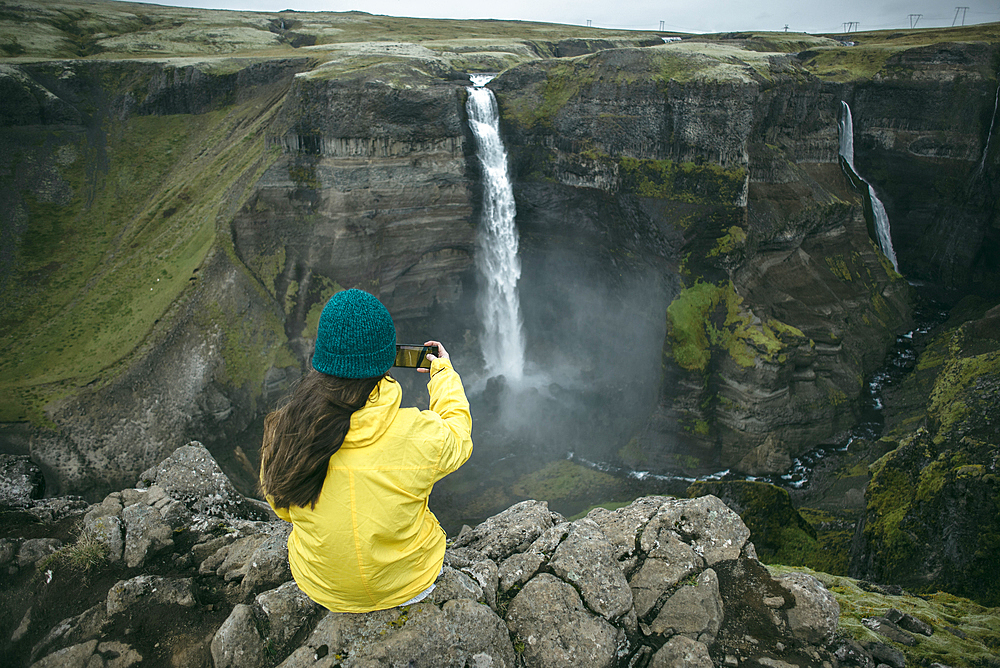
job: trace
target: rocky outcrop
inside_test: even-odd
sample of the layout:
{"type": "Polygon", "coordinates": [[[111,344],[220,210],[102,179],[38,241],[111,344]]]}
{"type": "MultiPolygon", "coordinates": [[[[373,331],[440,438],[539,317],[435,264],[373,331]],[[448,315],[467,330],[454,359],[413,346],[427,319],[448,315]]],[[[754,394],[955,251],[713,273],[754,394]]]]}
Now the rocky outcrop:
{"type": "Polygon", "coordinates": [[[686,500],[647,496],[617,511],[598,509],[573,523],[550,511],[544,502],[525,501],[450,540],[442,573],[430,598],[421,603],[367,614],[330,613],[313,603],[294,585],[287,564],[288,524],[267,519],[259,503],[240,497],[203,446],[191,442],[142,475],[137,487],[115,492],[83,512],[83,531],[76,542],[28,540],[18,545],[19,560],[3,557],[12,575],[27,574],[35,562],[45,558],[43,579],[14,578],[25,594],[19,602],[8,596],[3,619],[19,621],[5,665],[87,665],[98,657],[125,666],[145,661],[224,666],[311,666],[331,659],[345,666],[404,659],[410,665],[589,666],[676,665],[695,656],[704,666],[783,661],[832,666],[839,605],[811,575],[771,576],[756,559],[746,526],[719,499],[709,496],[686,500]],[[75,556],[97,545],[97,557],[85,576],[101,591],[51,610],[53,589],[66,585],[81,572],[75,556]]]}

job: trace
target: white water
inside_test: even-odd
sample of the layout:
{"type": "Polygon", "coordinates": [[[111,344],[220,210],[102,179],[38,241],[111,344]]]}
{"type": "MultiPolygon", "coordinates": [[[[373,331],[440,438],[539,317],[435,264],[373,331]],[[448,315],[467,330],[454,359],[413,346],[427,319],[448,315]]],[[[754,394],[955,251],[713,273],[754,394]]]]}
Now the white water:
{"type": "Polygon", "coordinates": [[[518,253],[518,235],[515,223],[516,210],[507,164],[507,155],[499,134],[499,118],[495,98],[489,89],[482,87],[490,79],[479,77],[473,79],[476,86],[468,89],[467,111],[472,132],[476,139],[484,182],[483,208],[476,265],[483,281],[478,295],[484,330],[480,341],[487,376],[503,375],[509,380],[520,380],[524,375],[525,347],[517,284],[521,271],[518,253]]]}
{"type": "Polygon", "coordinates": [[[993,114],[991,117],[991,123],[988,131],[980,165],[977,170],[977,175],[981,173],[984,169],[994,125],[996,119],[998,106],[1000,106],[1000,86],[998,86],[996,94],[993,114]]]}
{"type": "Polygon", "coordinates": [[[853,122],[850,108],[846,102],[842,101],[842,111],[838,126],[840,139],[839,144],[839,153],[856,177],[865,183],[867,187],[872,208],[876,233],[879,246],[886,258],[890,260],[894,269],[898,270],[898,265],[892,244],[890,227],[888,217],[883,204],[879,199],[870,183],[858,174],[854,164],[853,131],[853,122]]]}

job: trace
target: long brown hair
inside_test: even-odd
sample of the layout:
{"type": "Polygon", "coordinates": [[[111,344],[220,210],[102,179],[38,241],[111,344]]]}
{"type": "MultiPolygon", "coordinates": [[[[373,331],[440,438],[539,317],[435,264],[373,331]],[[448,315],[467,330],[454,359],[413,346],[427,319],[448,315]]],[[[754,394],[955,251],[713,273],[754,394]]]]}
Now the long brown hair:
{"type": "Polygon", "coordinates": [[[364,406],[383,377],[359,379],[345,379],[310,370],[294,390],[288,403],[283,408],[268,415],[265,420],[263,444],[261,454],[261,491],[270,498],[276,507],[285,508],[293,505],[313,507],[318,499],[324,482],[330,457],[338,451],[349,429],[352,414],[364,406]]]}

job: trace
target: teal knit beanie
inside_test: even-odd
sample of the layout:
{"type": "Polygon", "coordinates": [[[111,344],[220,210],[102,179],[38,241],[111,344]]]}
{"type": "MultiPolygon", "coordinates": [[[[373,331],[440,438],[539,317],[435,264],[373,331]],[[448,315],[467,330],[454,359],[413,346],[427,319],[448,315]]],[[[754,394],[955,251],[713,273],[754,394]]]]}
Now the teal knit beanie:
{"type": "Polygon", "coordinates": [[[395,360],[396,333],[392,319],[388,311],[380,301],[369,293],[356,289],[348,289],[335,294],[326,304],[320,317],[312,365],[316,370],[326,374],[342,378],[360,379],[380,376],[391,368],[395,360]]]}

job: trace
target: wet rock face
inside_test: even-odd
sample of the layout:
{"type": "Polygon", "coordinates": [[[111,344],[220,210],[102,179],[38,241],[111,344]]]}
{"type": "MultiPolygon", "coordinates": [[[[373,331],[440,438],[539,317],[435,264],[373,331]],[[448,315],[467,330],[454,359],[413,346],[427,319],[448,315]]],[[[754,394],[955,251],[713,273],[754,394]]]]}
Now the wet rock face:
{"type": "Polygon", "coordinates": [[[854,93],[862,114],[857,120],[856,155],[860,171],[876,175],[877,192],[886,194],[884,202],[891,221],[897,254],[907,276],[957,289],[977,291],[996,289],[998,232],[989,215],[999,194],[997,153],[986,154],[986,142],[995,109],[997,45],[985,43],[944,43],[908,49],[889,58],[885,75],[868,85],[859,85],[854,93]],[[958,91],[970,84],[980,90],[981,105],[969,104],[958,91]],[[940,169],[946,160],[950,169],[940,169]]]}

